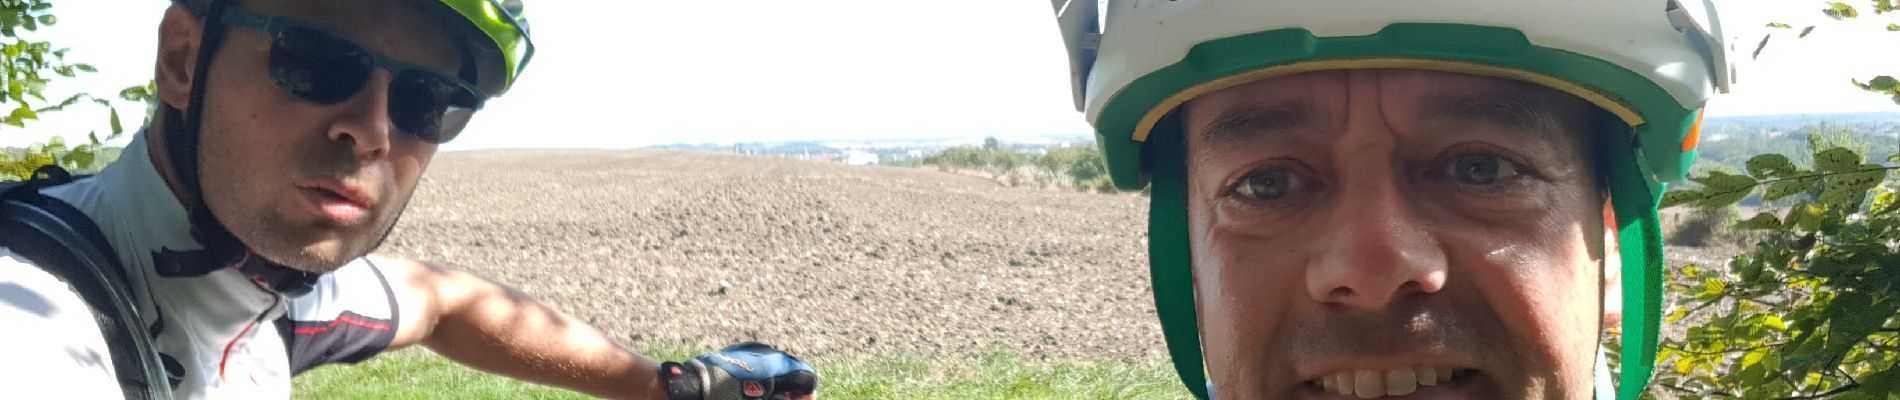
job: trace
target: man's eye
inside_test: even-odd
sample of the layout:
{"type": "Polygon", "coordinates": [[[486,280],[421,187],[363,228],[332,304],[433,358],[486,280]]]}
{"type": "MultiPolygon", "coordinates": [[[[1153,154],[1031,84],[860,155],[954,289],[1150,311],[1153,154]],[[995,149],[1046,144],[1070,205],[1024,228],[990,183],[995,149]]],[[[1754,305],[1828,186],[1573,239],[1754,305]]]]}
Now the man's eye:
{"type": "Polygon", "coordinates": [[[1233,186],[1231,190],[1233,194],[1247,200],[1258,201],[1274,200],[1285,195],[1299,185],[1297,176],[1285,170],[1267,170],[1252,172],[1240,178],[1233,186]]]}
{"type": "Polygon", "coordinates": [[[1473,154],[1456,157],[1449,166],[1449,176],[1462,183],[1474,185],[1489,185],[1518,177],[1520,173],[1515,163],[1494,155],[1480,154],[1473,154]]]}

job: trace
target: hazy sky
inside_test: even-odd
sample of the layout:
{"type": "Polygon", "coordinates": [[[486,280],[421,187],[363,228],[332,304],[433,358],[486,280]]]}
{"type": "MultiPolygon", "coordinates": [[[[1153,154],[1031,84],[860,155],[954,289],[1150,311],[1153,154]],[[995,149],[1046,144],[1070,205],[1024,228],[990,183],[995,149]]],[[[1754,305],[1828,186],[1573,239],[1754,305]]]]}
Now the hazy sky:
{"type": "MultiPolygon", "coordinates": [[[[1067,68],[1048,2],[1041,0],[912,1],[908,0],[754,1],[612,1],[544,0],[526,3],[540,52],[512,92],[492,102],[450,149],[509,147],[630,147],[673,142],[726,142],[802,139],[857,139],[1086,134],[1090,130],[1068,99],[1067,68]]],[[[1710,115],[1732,115],[1858,111],[1900,111],[1890,100],[1847,86],[1848,78],[1900,72],[1900,33],[1883,31],[1893,15],[1874,16],[1860,0],[1863,23],[1822,23],[1821,1],[1755,0],[1722,9],[1734,26],[1754,27],[1773,17],[1796,24],[1822,24],[1809,38],[1777,37],[1759,61],[1743,67],[1736,91],[1710,104],[1710,115]]],[[[156,27],[166,0],[66,0],[57,3],[58,26],[41,31],[58,45],[72,48],[69,60],[94,64],[101,72],[54,83],[53,93],[87,90],[104,95],[150,79],[156,27]]],[[[92,107],[52,114],[23,130],[0,128],[0,147],[38,142],[53,134],[83,139],[87,131],[105,128],[104,108],[92,107]]],[[[131,130],[144,109],[128,106],[121,109],[131,130]]]]}

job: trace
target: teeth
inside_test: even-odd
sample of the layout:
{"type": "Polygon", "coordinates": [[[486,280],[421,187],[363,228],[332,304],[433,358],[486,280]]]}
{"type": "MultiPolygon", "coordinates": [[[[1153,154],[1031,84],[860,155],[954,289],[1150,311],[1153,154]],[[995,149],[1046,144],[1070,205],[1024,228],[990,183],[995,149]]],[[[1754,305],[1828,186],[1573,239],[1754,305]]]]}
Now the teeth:
{"type": "Polygon", "coordinates": [[[1326,392],[1366,399],[1388,396],[1400,396],[1413,393],[1420,387],[1431,386],[1450,381],[1452,377],[1453,369],[1446,367],[1413,366],[1386,370],[1364,370],[1346,371],[1319,379],[1315,384],[1323,388],[1326,392]]]}
{"type": "Polygon", "coordinates": [[[1385,394],[1390,396],[1405,395],[1414,392],[1418,387],[1414,369],[1410,368],[1400,368],[1386,371],[1385,376],[1385,394]]]}
{"type": "Polygon", "coordinates": [[[1355,389],[1354,394],[1363,399],[1369,399],[1378,397],[1383,394],[1382,376],[1378,372],[1361,370],[1355,372],[1355,389]]]}

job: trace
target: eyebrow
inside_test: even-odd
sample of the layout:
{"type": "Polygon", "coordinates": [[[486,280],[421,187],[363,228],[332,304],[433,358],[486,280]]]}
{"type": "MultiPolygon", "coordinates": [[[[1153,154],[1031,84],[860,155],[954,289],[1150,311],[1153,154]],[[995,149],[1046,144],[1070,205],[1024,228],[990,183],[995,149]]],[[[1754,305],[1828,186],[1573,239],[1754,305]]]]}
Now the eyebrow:
{"type": "Polygon", "coordinates": [[[1313,122],[1311,107],[1301,102],[1286,102],[1277,104],[1265,105],[1256,104],[1233,107],[1225,110],[1214,119],[1203,126],[1201,137],[1202,142],[1210,146],[1230,145],[1257,139],[1255,135],[1263,134],[1274,135],[1286,134],[1295,129],[1313,122]]]}
{"type": "Polygon", "coordinates": [[[1433,123],[1489,124],[1513,129],[1524,133],[1555,134],[1559,125],[1555,117],[1543,111],[1540,105],[1546,104],[1524,93],[1504,90],[1487,90],[1478,92],[1444,93],[1423,97],[1419,103],[1420,120],[1433,123]]]}

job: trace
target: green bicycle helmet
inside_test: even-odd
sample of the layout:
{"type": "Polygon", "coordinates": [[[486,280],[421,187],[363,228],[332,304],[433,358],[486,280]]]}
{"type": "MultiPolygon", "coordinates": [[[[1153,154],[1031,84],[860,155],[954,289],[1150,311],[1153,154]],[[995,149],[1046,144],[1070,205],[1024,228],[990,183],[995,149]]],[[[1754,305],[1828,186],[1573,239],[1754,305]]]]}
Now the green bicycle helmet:
{"type": "Polygon", "coordinates": [[[1105,19],[1097,0],[1051,0],[1069,57],[1075,105],[1093,126],[1113,181],[1119,189],[1151,189],[1149,236],[1151,273],[1157,310],[1173,362],[1183,382],[1199,397],[1207,396],[1189,253],[1183,153],[1156,146],[1150,138],[1179,134],[1176,127],[1159,123],[1180,105],[1201,94],[1274,77],[1321,70],[1398,68],[1436,70],[1527,81],[1560,90],[1592,103],[1620,120],[1627,131],[1604,133],[1603,140],[1616,141],[1606,160],[1623,278],[1622,368],[1618,398],[1635,400],[1648,384],[1656,356],[1661,318],[1662,250],[1656,207],[1667,183],[1682,180],[1694,159],[1702,110],[1708,98],[1727,91],[1734,79],[1733,39],[1724,33],[1712,0],[1429,0],[1425,1],[1319,0],[1246,1],[1236,0],[1106,0],[1105,19]]]}
{"type": "Polygon", "coordinates": [[[491,64],[481,71],[495,71],[499,74],[482,72],[476,84],[491,96],[497,96],[508,90],[533,57],[533,45],[529,37],[529,25],[523,14],[521,0],[439,0],[440,4],[467,20],[473,28],[482,33],[494,47],[480,47],[478,59],[490,60],[491,64]],[[499,65],[493,65],[494,61],[499,61],[499,65]]]}
{"type": "MultiPolygon", "coordinates": [[[[491,97],[499,96],[507,91],[532,59],[534,52],[534,46],[530,38],[528,21],[523,14],[522,0],[436,0],[431,2],[440,4],[440,11],[458,16],[469,24],[464,26],[468,32],[479,33],[481,38],[470,38],[481,46],[471,46],[472,57],[480,63],[474,83],[491,97]]],[[[182,4],[197,15],[206,15],[219,0],[169,0],[175,3],[182,4]]]]}

